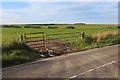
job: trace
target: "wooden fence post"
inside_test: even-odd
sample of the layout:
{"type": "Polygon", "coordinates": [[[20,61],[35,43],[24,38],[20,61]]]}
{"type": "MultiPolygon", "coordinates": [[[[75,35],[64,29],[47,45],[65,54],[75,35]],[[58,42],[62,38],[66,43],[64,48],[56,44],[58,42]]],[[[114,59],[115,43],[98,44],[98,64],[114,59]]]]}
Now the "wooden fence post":
{"type": "Polygon", "coordinates": [[[20,42],[24,41],[23,40],[23,35],[19,35],[20,39],[20,42]]]}
{"type": "Polygon", "coordinates": [[[43,39],[44,47],[44,51],[46,51],[46,44],[45,33],[43,31],[43,39]]]}
{"type": "Polygon", "coordinates": [[[24,41],[26,38],[26,34],[25,32],[23,38],[24,36],[24,41]]]}
{"type": "Polygon", "coordinates": [[[81,32],[81,39],[84,39],[85,35],[84,32],[81,32]]]}

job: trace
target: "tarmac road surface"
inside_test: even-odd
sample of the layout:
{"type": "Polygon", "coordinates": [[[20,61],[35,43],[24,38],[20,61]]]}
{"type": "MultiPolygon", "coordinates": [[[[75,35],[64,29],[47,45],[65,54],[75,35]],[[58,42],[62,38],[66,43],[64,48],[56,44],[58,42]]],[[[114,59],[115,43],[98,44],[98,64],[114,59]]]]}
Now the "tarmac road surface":
{"type": "Polygon", "coordinates": [[[2,77],[5,78],[63,78],[67,79],[82,78],[118,78],[118,45],[114,45],[112,46],[108,46],[106,47],[93,49],[81,52],[73,53],[68,55],[64,55],[56,57],[47,58],[47,59],[40,60],[25,64],[15,66],[6,68],[3,68],[2,73],[2,77]]]}

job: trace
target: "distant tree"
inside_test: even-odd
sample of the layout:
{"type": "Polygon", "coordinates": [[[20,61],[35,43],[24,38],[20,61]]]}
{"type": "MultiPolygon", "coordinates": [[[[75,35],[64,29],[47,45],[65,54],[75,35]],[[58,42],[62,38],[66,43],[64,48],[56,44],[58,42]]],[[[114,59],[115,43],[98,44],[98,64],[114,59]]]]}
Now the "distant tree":
{"type": "Polygon", "coordinates": [[[3,28],[21,28],[21,26],[19,25],[2,25],[3,28]]]}
{"type": "Polygon", "coordinates": [[[8,28],[10,26],[6,25],[2,25],[2,28],[8,28]]]}
{"type": "Polygon", "coordinates": [[[66,27],[69,29],[75,29],[75,27],[71,26],[66,27]]]}
{"type": "Polygon", "coordinates": [[[37,27],[32,27],[35,28],[42,28],[39,26],[35,26],[37,27]]]}
{"type": "Polygon", "coordinates": [[[58,28],[59,27],[54,27],[50,26],[47,28],[54,29],[58,28]]]}
{"type": "Polygon", "coordinates": [[[86,23],[75,23],[77,26],[77,24],[80,25],[86,25],[86,23]]]}
{"type": "Polygon", "coordinates": [[[29,25],[25,25],[24,28],[31,28],[29,25]]]}

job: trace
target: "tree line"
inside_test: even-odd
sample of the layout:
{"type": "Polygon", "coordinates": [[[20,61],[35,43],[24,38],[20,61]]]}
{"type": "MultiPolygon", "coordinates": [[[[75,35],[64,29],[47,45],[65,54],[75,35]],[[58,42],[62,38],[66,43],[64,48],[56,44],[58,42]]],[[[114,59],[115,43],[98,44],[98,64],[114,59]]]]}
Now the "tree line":
{"type": "Polygon", "coordinates": [[[41,26],[37,26],[29,25],[2,25],[2,28],[41,28],[41,26]]]}

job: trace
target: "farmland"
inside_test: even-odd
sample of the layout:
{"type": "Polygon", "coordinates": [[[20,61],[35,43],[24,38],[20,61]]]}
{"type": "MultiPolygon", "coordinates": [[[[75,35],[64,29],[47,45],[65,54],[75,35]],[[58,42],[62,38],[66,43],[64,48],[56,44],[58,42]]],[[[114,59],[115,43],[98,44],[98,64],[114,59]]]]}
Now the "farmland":
{"type": "Polygon", "coordinates": [[[59,28],[55,29],[48,29],[48,26],[42,26],[42,28],[3,28],[2,31],[2,42],[4,43],[16,40],[17,41],[19,41],[19,35],[24,33],[35,32],[45,32],[47,34],[54,33],[69,32],[80,32],[84,31],[86,35],[90,35],[100,32],[104,32],[117,31],[117,25],[72,25],[76,28],[74,29],[67,29],[66,27],[70,25],[53,25],[59,28]]]}
{"type": "MultiPolygon", "coordinates": [[[[85,39],[83,40],[81,40],[79,34],[78,37],[73,37],[69,35],[67,37],[67,41],[73,43],[74,43],[74,47],[80,49],[81,51],[84,50],[90,49],[92,48],[101,47],[114,44],[118,44],[120,39],[120,36],[118,34],[118,29],[117,25],[109,25],[93,24],[81,25],[75,24],[77,25],[63,24],[65,25],[56,24],[51,26],[55,28],[47,28],[52,25],[41,26],[37,25],[37,26],[41,28],[2,28],[2,38],[3,60],[3,67],[9,66],[26,62],[32,61],[40,58],[37,52],[36,52],[23,44],[18,44],[19,40],[19,35],[21,34],[35,32],[45,32],[45,34],[54,34],[58,33],[73,32],[84,32],[85,34],[85,39]],[[69,26],[73,26],[75,28],[66,28],[69,26]],[[89,42],[88,39],[93,40],[89,42]],[[97,37],[97,41],[96,39],[97,37]]],[[[64,36],[66,35],[61,35],[60,37],[64,36]]],[[[53,37],[57,37],[57,35],[53,37]]],[[[19,26],[21,26],[20,24],[19,26]]]]}

